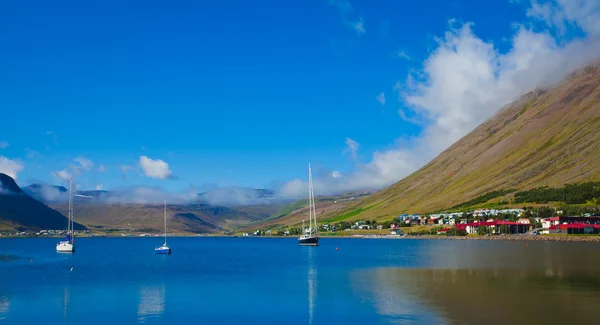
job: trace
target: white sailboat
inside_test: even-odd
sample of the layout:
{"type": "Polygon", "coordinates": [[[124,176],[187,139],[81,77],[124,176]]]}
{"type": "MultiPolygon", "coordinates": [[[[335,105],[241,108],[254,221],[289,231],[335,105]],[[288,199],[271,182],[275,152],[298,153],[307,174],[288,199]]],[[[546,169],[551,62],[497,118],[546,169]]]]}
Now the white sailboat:
{"type": "Polygon", "coordinates": [[[72,195],[72,178],[69,181],[69,198],[68,217],[68,221],[67,234],[65,238],[56,245],[57,252],[66,252],[71,253],[75,251],[74,238],[74,223],[73,218],[72,195]]]}
{"type": "Polygon", "coordinates": [[[316,217],[316,210],[314,198],[314,193],[313,188],[311,167],[309,162],[308,170],[309,168],[309,228],[307,229],[304,228],[304,221],[303,224],[302,236],[298,239],[299,245],[304,246],[318,246],[319,236],[318,231],[318,227],[316,217]]]}
{"type": "Polygon", "coordinates": [[[155,253],[160,254],[171,254],[171,249],[167,244],[167,231],[166,216],[167,218],[166,209],[166,200],[164,203],[164,226],[165,230],[164,237],[165,240],[163,245],[157,248],[155,248],[155,253]]]}

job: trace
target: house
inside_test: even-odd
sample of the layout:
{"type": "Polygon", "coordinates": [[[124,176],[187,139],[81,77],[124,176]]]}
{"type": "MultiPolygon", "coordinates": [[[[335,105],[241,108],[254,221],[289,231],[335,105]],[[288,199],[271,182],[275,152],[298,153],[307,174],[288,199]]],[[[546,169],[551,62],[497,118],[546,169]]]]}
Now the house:
{"type": "Polygon", "coordinates": [[[575,223],[569,223],[567,224],[559,224],[551,226],[548,230],[549,233],[555,234],[559,233],[566,234],[600,234],[600,224],[575,223]]]}
{"type": "Polygon", "coordinates": [[[593,233],[594,230],[590,230],[589,226],[591,225],[594,228],[595,225],[600,225],[600,216],[582,216],[584,217],[570,216],[567,217],[563,216],[556,216],[549,218],[543,219],[542,224],[543,229],[541,233],[555,233],[582,234],[593,233]],[[565,225],[574,225],[572,226],[567,226],[565,225]],[[585,228],[587,224],[587,228],[585,228]]]}
{"type": "Polygon", "coordinates": [[[479,233],[480,227],[485,227],[487,232],[492,234],[507,233],[512,234],[516,234],[525,233],[531,230],[532,225],[528,224],[520,224],[516,222],[506,221],[487,221],[483,222],[475,222],[457,225],[454,227],[458,230],[463,230],[470,234],[475,234],[479,233]]]}
{"type": "Polygon", "coordinates": [[[560,217],[550,217],[552,218],[547,218],[543,219],[542,223],[543,233],[548,233],[549,228],[558,224],[559,224],[560,220],[560,217]]]}

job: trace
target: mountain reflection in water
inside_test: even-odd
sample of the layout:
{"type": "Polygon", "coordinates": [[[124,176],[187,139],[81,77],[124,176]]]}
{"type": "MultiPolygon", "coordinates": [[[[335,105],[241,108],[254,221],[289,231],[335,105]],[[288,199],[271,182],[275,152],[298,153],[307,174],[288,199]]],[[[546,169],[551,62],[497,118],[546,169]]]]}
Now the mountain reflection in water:
{"type": "Polygon", "coordinates": [[[365,288],[371,288],[379,297],[378,312],[399,318],[400,315],[418,314],[419,310],[432,312],[440,318],[434,323],[465,324],[597,324],[600,305],[600,277],[598,273],[582,271],[569,272],[564,269],[561,273],[545,270],[489,269],[406,269],[383,268],[375,270],[371,270],[355,276],[365,277],[373,281],[365,288]]]}

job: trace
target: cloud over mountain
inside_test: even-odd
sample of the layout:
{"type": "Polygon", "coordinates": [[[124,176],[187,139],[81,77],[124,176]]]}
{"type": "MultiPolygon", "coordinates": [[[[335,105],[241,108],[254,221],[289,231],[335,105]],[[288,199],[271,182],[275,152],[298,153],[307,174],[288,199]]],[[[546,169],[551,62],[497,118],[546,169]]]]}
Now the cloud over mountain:
{"type": "Polygon", "coordinates": [[[3,156],[0,156],[0,173],[3,173],[7,175],[16,180],[17,178],[18,173],[23,170],[23,165],[20,163],[16,161],[10,159],[3,156]]]}
{"type": "MultiPolygon", "coordinates": [[[[391,149],[374,152],[369,164],[357,165],[356,171],[339,178],[327,176],[315,180],[315,192],[324,193],[362,189],[376,189],[391,185],[415,171],[497,112],[503,107],[529,91],[556,83],[571,72],[593,62],[600,57],[600,2],[589,0],[573,1],[559,0],[542,3],[533,2],[527,14],[534,20],[516,27],[514,34],[509,37],[511,44],[509,51],[501,52],[495,44],[478,36],[471,23],[460,24],[451,19],[447,33],[437,39],[437,48],[431,52],[418,71],[409,75],[394,88],[403,109],[399,112],[406,119],[422,125],[421,134],[412,138],[399,138],[391,149]],[[553,37],[553,31],[571,27],[581,30],[586,36],[568,41],[553,37]],[[540,19],[547,23],[547,28],[541,31],[533,28],[532,23],[540,19]]],[[[303,181],[293,180],[281,188],[284,195],[304,195],[305,185],[303,181]]]]}

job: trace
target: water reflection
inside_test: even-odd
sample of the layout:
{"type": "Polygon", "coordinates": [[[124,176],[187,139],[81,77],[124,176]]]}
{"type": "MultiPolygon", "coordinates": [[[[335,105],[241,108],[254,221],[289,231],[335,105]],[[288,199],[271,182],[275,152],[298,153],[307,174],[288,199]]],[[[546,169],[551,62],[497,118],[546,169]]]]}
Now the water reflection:
{"type": "Polygon", "coordinates": [[[10,300],[5,296],[0,296],[0,321],[4,320],[7,318],[10,308],[10,300]]]}
{"type": "Polygon", "coordinates": [[[67,287],[65,287],[63,294],[63,324],[65,325],[68,323],[68,319],[67,315],[69,300],[69,288],[67,287]]]}
{"type": "Polygon", "coordinates": [[[413,313],[421,308],[431,309],[444,323],[457,324],[562,324],[566,323],[587,324],[598,324],[597,310],[600,306],[600,275],[594,272],[581,271],[560,275],[556,272],[550,273],[544,270],[476,269],[451,270],[429,269],[397,269],[389,268],[367,271],[374,283],[386,284],[387,290],[382,290],[382,286],[374,286],[372,290],[377,290],[380,297],[379,305],[388,306],[401,306],[400,309],[379,308],[380,312],[385,315],[395,315],[406,307],[414,308],[413,313]]]}
{"type": "Polygon", "coordinates": [[[312,255],[316,255],[315,249],[311,248],[308,248],[308,297],[309,319],[308,324],[312,325],[314,316],[315,302],[317,286],[317,272],[315,258],[316,257],[312,255]]]}
{"type": "Polygon", "coordinates": [[[140,302],[138,306],[138,310],[137,314],[139,323],[143,323],[152,318],[158,317],[164,312],[165,304],[165,288],[164,284],[160,286],[148,287],[142,287],[140,291],[140,302]]]}

